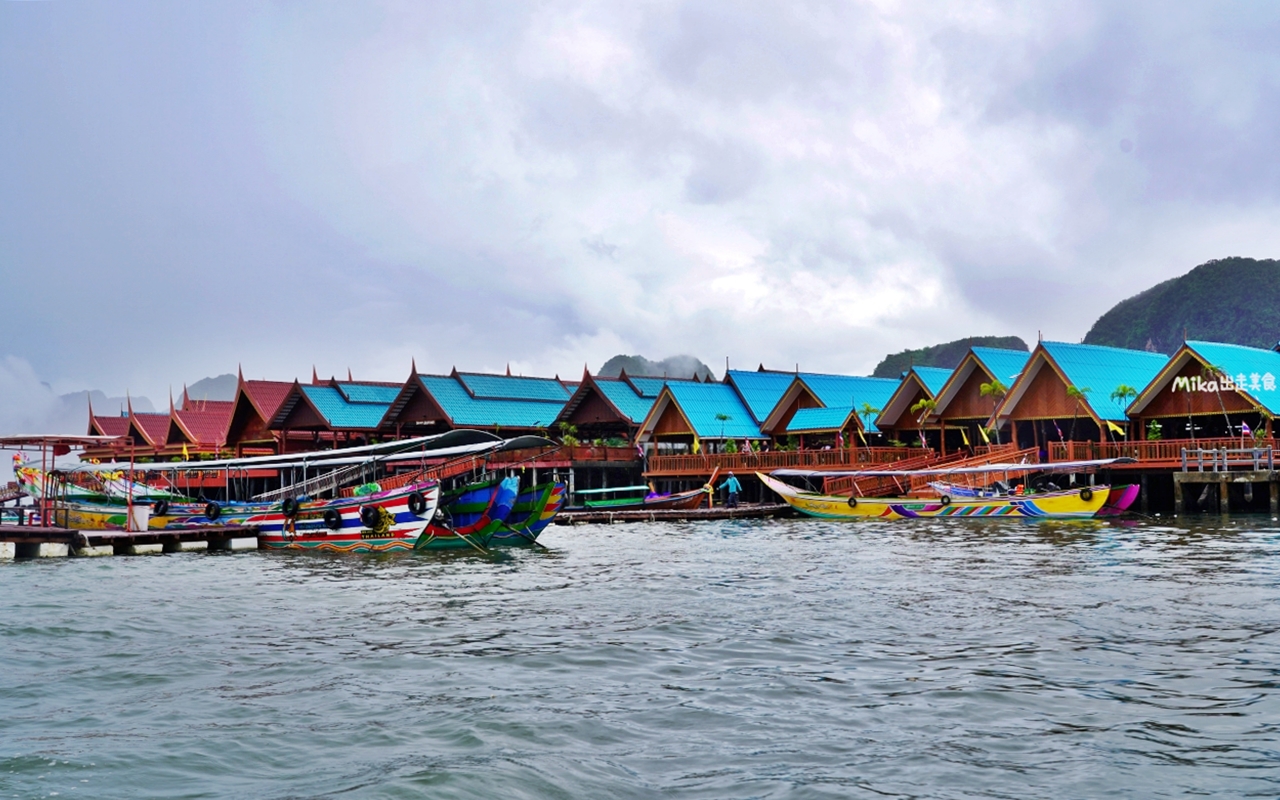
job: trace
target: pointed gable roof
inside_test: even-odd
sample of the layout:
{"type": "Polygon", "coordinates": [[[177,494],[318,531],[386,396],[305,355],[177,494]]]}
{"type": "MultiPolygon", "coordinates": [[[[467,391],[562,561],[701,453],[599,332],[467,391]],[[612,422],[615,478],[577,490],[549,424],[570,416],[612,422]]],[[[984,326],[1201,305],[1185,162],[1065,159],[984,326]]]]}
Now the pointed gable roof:
{"type": "MultiPolygon", "coordinates": [[[[1147,386],[1169,360],[1162,354],[1102,346],[1043,341],[1039,343],[1028,359],[1027,363],[996,412],[995,419],[1004,420],[1011,418],[1041,372],[1048,369],[1066,386],[1074,386],[1085,394],[1083,410],[1099,424],[1104,420],[1126,421],[1125,409],[1109,397],[1117,385],[1147,386]]],[[[1040,415],[1046,418],[1071,415],[1071,411],[1060,414],[1061,409],[1051,409],[1040,415]]]]}
{"type": "Polygon", "coordinates": [[[650,437],[658,421],[669,406],[674,406],[689,425],[696,436],[705,439],[766,439],[738,394],[730,385],[723,383],[696,383],[692,381],[668,381],[640,427],[639,439],[644,440],[650,437]],[[719,414],[727,415],[727,419],[716,419],[719,414]]]}
{"type": "Polygon", "coordinates": [[[130,425],[130,418],[125,414],[105,416],[91,414],[89,425],[88,435],[95,435],[117,437],[125,436],[129,433],[130,425]]]}
{"type": "Polygon", "coordinates": [[[753,419],[759,424],[765,421],[791,386],[796,376],[795,372],[781,372],[764,370],[762,366],[758,371],[730,370],[726,372],[725,383],[732,386],[750,411],[753,419]]]}
{"type": "MultiPolygon", "coordinates": [[[[981,347],[972,347],[941,388],[935,394],[936,408],[930,419],[935,420],[946,415],[976,371],[979,383],[989,383],[993,380],[999,380],[1006,388],[1012,386],[1030,356],[1030,352],[981,347]]],[[[971,414],[976,410],[968,406],[973,398],[967,397],[961,403],[964,407],[960,409],[962,415],[971,414]]],[[[990,416],[989,412],[964,418],[981,418],[990,416]]]]}
{"type": "MultiPolygon", "coordinates": [[[[1218,376],[1205,379],[1202,383],[1217,382],[1217,391],[1243,398],[1247,406],[1263,408],[1272,415],[1280,414],[1280,389],[1276,386],[1280,377],[1280,352],[1232,344],[1197,341],[1186,341],[1147,386],[1143,387],[1126,411],[1132,417],[1145,412],[1163,391],[1194,391],[1189,387],[1178,386],[1173,382],[1192,362],[1198,366],[1195,372],[1203,372],[1211,366],[1221,370],[1218,376]],[[1228,380],[1220,379],[1225,375],[1228,380]]],[[[1220,404],[1215,400],[1213,407],[1215,412],[1221,413],[1220,404]]]]}
{"type": "Polygon", "coordinates": [[[930,367],[917,367],[913,366],[905,373],[898,387],[886,402],[876,420],[877,428],[899,427],[905,417],[910,418],[910,424],[917,424],[910,411],[911,406],[920,398],[936,400],[937,393],[946,383],[953,370],[930,367]]]}
{"type": "Polygon", "coordinates": [[[170,424],[170,415],[163,413],[135,412],[130,409],[129,426],[129,432],[139,444],[145,444],[155,447],[163,447],[167,442],[170,424]]]}

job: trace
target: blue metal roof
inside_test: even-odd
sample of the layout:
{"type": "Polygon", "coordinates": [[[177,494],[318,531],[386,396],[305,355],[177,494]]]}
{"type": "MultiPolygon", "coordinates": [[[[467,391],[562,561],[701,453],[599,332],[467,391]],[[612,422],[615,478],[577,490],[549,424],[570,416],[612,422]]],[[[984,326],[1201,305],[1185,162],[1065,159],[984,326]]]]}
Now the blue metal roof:
{"type": "Polygon", "coordinates": [[[748,410],[732,387],[723,383],[700,383],[680,381],[673,381],[666,385],[676,402],[700,438],[742,438],[765,439],[748,410]],[[716,419],[717,414],[729,415],[727,420],[716,419]]]}
{"type": "Polygon", "coordinates": [[[566,402],[570,395],[565,386],[555,379],[481,374],[459,373],[457,378],[477,398],[501,400],[533,400],[566,402]]]}
{"type": "Polygon", "coordinates": [[[801,433],[813,431],[828,431],[840,429],[849,418],[854,409],[850,405],[841,407],[809,408],[798,410],[786,427],[786,433],[801,433]]]}
{"type": "Polygon", "coordinates": [[[551,426],[567,400],[549,401],[518,399],[492,399],[472,397],[456,378],[445,376],[418,376],[424,385],[455,425],[463,426],[535,428],[551,426]]]}
{"type": "Polygon", "coordinates": [[[349,403],[341,392],[329,386],[302,385],[301,389],[307,397],[332,428],[377,428],[389,407],[390,403],[349,403]]]}
{"type": "Polygon", "coordinates": [[[931,394],[936,397],[952,374],[954,370],[943,368],[920,366],[912,368],[931,394]]]}
{"type": "Polygon", "coordinates": [[[793,373],[730,370],[727,374],[732,380],[757,423],[763,421],[774,409],[796,377],[793,373]]]}
{"type": "Polygon", "coordinates": [[[1121,383],[1142,391],[1168,362],[1168,357],[1162,354],[1093,345],[1052,342],[1041,342],[1046,351],[1064,372],[1070,384],[1083,391],[1091,408],[1102,420],[1125,421],[1127,401],[1122,405],[1109,397],[1121,383]]]}
{"type": "Polygon", "coordinates": [[[1230,344],[1195,341],[1189,341],[1185,344],[1209,365],[1218,367],[1235,382],[1237,388],[1247,394],[1273,414],[1280,414],[1280,393],[1277,389],[1277,380],[1280,376],[1280,352],[1230,344]]]}
{"type": "Polygon", "coordinates": [[[350,403],[378,403],[388,405],[394,402],[403,387],[397,386],[386,386],[352,383],[339,383],[339,389],[350,403]]]}
{"type": "Polygon", "coordinates": [[[666,382],[666,378],[627,376],[631,382],[641,393],[644,397],[656,398],[660,393],[662,388],[666,382]]]}
{"type": "Polygon", "coordinates": [[[1030,352],[984,347],[973,347],[972,351],[993,376],[1007,387],[1012,386],[1013,382],[1023,369],[1030,356],[1030,352]]]}
{"type": "Polygon", "coordinates": [[[604,395],[625,415],[636,424],[642,423],[654,404],[655,398],[639,396],[629,384],[619,380],[605,379],[596,378],[595,384],[604,395]]]}
{"type": "MultiPolygon", "coordinates": [[[[847,376],[812,373],[801,373],[800,377],[826,407],[852,406],[859,409],[864,402],[878,409],[883,409],[899,386],[900,380],[892,379],[856,376],[847,376]]],[[[867,424],[867,431],[877,431],[873,424],[867,424]]]]}

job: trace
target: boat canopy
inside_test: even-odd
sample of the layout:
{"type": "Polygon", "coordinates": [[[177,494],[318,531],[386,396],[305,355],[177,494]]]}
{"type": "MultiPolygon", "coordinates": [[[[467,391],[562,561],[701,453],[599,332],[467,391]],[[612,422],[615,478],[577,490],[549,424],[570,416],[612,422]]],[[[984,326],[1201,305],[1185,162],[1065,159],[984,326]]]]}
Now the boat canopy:
{"type": "Polygon", "coordinates": [[[386,460],[408,460],[424,457],[440,457],[494,449],[521,449],[527,447],[554,445],[550,440],[532,436],[506,440],[487,432],[470,429],[459,429],[436,435],[356,447],[298,453],[228,459],[145,463],[116,462],[96,464],[84,463],[65,468],[61,471],[79,473],[114,472],[131,468],[136,471],[213,470],[264,468],[278,468],[292,466],[334,466],[373,459],[386,460]],[[543,443],[522,444],[516,447],[503,447],[511,442],[520,442],[526,440],[543,443]]]}
{"type": "Polygon", "coordinates": [[[1060,473],[1079,472],[1119,464],[1135,463],[1135,459],[1127,457],[1118,458],[1044,463],[999,463],[975,466],[942,467],[904,470],[814,470],[780,469],[769,473],[776,477],[852,477],[942,475],[998,473],[1055,472],[1060,473]]]}
{"type": "Polygon", "coordinates": [[[601,494],[613,492],[636,491],[650,491],[650,487],[646,485],[638,485],[634,486],[613,487],[594,489],[576,490],[574,494],[582,495],[597,494],[601,494]]]}

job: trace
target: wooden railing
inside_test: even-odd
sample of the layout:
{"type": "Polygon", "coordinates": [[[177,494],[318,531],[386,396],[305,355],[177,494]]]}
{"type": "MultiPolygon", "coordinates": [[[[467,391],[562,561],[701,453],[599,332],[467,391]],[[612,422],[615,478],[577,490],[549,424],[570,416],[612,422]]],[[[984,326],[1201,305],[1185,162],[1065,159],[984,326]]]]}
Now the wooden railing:
{"type": "MultiPolygon", "coordinates": [[[[585,445],[560,446],[539,456],[545,459],[553,458],[558,461],[583,462],[613,462],[640,461],[639,453],[635,447],[613,447],[585,445]]],[[[503,463],[528,460],[527,451],[512,451],[503,453],[495,453],[490,460],[494,463],[503,463]]]]}
{"type": "MultiPolygon", "coordinates": [[[[1049,461],[1069,461],[1120,458],[1134,458],[1137,462],[1132,467],[1182,467],[1182,450],[1211,449],[1241,449],[1241,438],[1173,439],[1149,441],[1081,442],[1060,442],[1050,443],[1048,449],[1049,461]]],[[[1245,447],[1275,448],[1277,443],[1274,439],[1253,440],[1245,439],[1245,447]]]]}
{"type": "MultiPolygon", "coordinates": [[[[824,493],[839,495],[855,494],[864,497],[871,497],[918,492],[943,476],[933,475],[914,475],[910,476],[868,476],[832,478],[824,480],[824,493]]],[[[1038,461],[1036,448],[1020,450],[1013,444],[985,446],[972,456],[965,452],[954,453],[944,457],[922,458],[895,463],[887,467],[896,470],[905,470],[944,467],[960,467],[983,466],[995,463],[1018,463],[1038,461]]],[[[984,474],[955,479],[969,485],[986,485],[990,476],[984,474]]]]}
{"type": "Polygon", "coordinates": [[[879,464],[889,464],[926,455],[928,451],[918,448],[888,448],[775,451],[743,453],[707,453],[687,455],[659,455],[649,457],[647,475],[710,475],[717,467],[722,471],[766,471],[788,468],[821,470],[864,467],[879,464]]]}

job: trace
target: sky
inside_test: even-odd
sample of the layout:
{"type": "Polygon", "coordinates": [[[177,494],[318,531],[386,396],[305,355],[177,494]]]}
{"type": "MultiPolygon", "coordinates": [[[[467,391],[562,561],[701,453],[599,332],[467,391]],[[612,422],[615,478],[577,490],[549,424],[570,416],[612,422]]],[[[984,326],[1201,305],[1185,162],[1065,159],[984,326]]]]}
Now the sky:
{"type": "Polygon", "coordinates": [[[493,370],[572,377],[616,354],[692,354],[709,363],[865,374],[887,353],[977,334],[1077,341],[1113,303],[1214,257],[1276,257],[1280,177],[1280,7],[1274,4],[837,2],[469,3],[68,2],[0,2],[0,277],[5,288],[0,339],[0,433],[54,426],[55,394],[85,389],[152,397],[242,365],[247,378],[289,379],[352,372],[357,379],[404,380],[413,358],[422,371],[493,370]]]}

